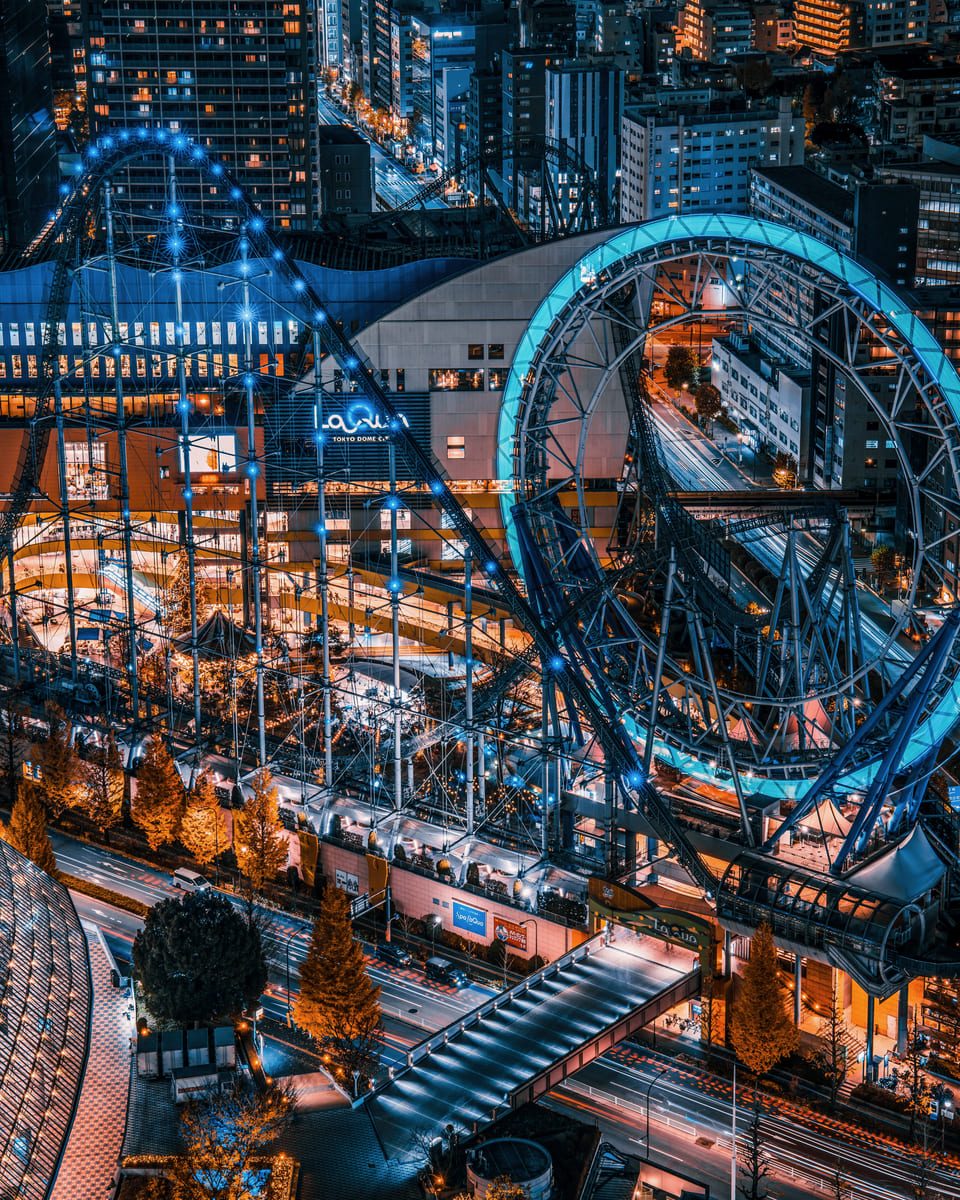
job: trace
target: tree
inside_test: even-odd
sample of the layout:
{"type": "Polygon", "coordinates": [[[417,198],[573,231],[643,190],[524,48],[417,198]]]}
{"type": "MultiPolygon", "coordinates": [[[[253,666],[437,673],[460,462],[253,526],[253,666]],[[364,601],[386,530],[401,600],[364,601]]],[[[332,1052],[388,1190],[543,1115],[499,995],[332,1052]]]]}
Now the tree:
{"type": "Polygon", "coordinates": [[[907,1043],[906,1052],[906,1072],[901,1072],[900,1079],[905,1085],[910,1104],[910,1132],[912,1138],[916,1135],[918,1118],[926,1118],[930,1111],[932,1098],[929,1083],[925,1072],[929,1051],[926,1039],[920,1034],[915,1016],[912,1031],[907,1043]]]}
{"type": "Polygon", "coordinates": [[[144,991],[147,1006],[154,1017],[181,1025],[234,1018],[260,997],[267,980],[267,965],[259,930],[247,923],[239,910],[219,892],[208,890],[160,901],[151,908],[133,946],[133,965],[144,991]]]}
{"type": "Polygon", "coordinates": [[[701,1040],[709,1053],[714,1042],[720,1032],[719,1028],[721,1020],[720,1002],[718,994],[718,980],[711,961],[707,968],[703,981],[701,995],[701,1040]]]}
{"type": "Polygon", "coordinates": [[[5,719],[0,744],[0,782],[11,808],[18,797],[23,758],[23,745],[26,740],[26,734],[24,722],[24,709],[16,689],[10,689],[7,693],[3,709],[5,719]]]}
{"type": "Polygon", "coordinates": [[[33,861],[40,868],[56,878],[57,874],[56,859],[46,829],[46,812],[32,788],[23,788],[13,807],[9,823],[4,832],[5,840],[22,854],[33,861]]]}
{"type": "Polygon", "coordinates": [[[818,1032],[820,1043],[814,1057],[826,1076],[830,1093],[830,1108],[835,1110],[839,1092],[847,1072],[847,1063],[846,1028],[843,1015],[843,1006],[838,990],[834,987],[830,1008],[821,1022],[818,1032]]]}
{"type": "Polygon", "coordinates": [[[261,1092],[247,1092],[236,1082],[230,1090],[187,1106],[181,1114],[180,1129],[184,1152],[172,1159],[166,1176],[159,1181],[149,1200],[229,1200],[257,1200],[262,1194],[253,1163],[287,1128],[293,1116],[293,1102],[286,1093],[274,1087],[261,1092]]]}
{"type": "Polygon", "coordinates": [[[777,958],[770,927],[765,921],[759,927],[751,940],[750,954],[739,993],[732,1007],[731,1020],[732,1043],[737,1055],[756,1076],[762,1075],[795,1050],[798,1044],[798,1033],[786,1010],[784,989],[779,977],[777,958]]]}
{"type": "Polygon", "coordinates": [[[82,793],[79,783],[80,775],[79,760],[73,747],[71,724],[61,709],[55,705],[50,705],[47,711],[50,728],[48,737],[41,743],[40,760],[41,778],[40,797],[51,820],[56,820],[67,808],[76,806],[82,799],[82,793]]]}
{"type": "Polygon", "coordinates": [[[327,886],[320,911],[314,923],[309,948],[301,970],[301,992],[293,1008],[294,1020],[349,1071],[365,1069],[375,1057],[376,1041],[381,1022],[380,987],[373,984],[368,976],[361,946],[352,937],[349,896],[341,889],[327,886]]]}
{"type": "Polygon", "coordinates": [[[720,415],[722,407],[722,396],[719,390],[712,383],[702,383],[695,392],[695,406],[698,417],[701,423],[706,426],[720,415]]]}
{"type": "Polygon", "coordinates": [[[664,371],[667,384],[675,390],[681,389],[684,383],[689,384],[693,381],[694,374],[698,366],[697,359],[691,348],[683,345],[672,345],[668,351],[664,371]]]}
{"type": "MultiPolygon", "coordinates": [[[[529,1200],[530,1193],[525,1186],[514,1181],[510,1174],[503,1174],[490,1181],[485,1192],[486,1200],[529,1200]]],[[[461,1193],[453,1200],[472,1200],[473,1193],[461,1193]]]]}
{"type": "Polygon", "coordinates": [[[138,770],[135,804],[133,808],[133,820],[145,835],[152,851],[175,840],[183,806],[184,790],[178,771],[162,737],[158,735],[152,738],[146,755],[138,770]]]}
{"type": "Polygon", "coordinates": [[[754,1104],[752,1118],[745,1137],[741,1140],[737,1158],[741,1182],[739,1188],[746,1200],[765,1200],[768,1195],[765,1184],[770,1171],[770,1162],[764,1148],[761,1120],[759,1093],[754,1090],[754,1104]]]}
{"type": "Polygon", "coordinates": [[[778,451],[775,461],[773,474],[776,482],[782,489],[798,487],[798,463],[792,455],[782,451],[778,451]]]}
{"type": "Polygon", "coordinates": [[[288,850],[287,841],[279,819],[278,806],[278,793],[269,771],[263,768],[252,777],[253,795],[234,819],[237,858],[242,870],[246,872],[255,890],[261,893],[266,882],[271,882],[286,863],[288,850]]]}
{"type": "Polygon", "coordinates": [[[187,796],[186,808],[180,824],[179,839],[191,855],[203,866],[211,865],[228,844],[220,803],[215,794],[213,782],[208,772],[202,771],[197,777],[187,796]]]}
{"type": "Polygon", "coordinates": [[[113,735],[109,733],[103,746],[96,749],[89,760],[84,765],[85,805],[91,821],[108,838],[110,829],[119,824],[122,816],[125,782],[125,777],[117,745],[113,735]]]}
{"type": "Polygon", "coordinates": [[[896,557],[893,548],[886,544],[881,544],[874,549],[871,555],[871,565],[879,578],[882,586],[886,579],[895,570],[896,557]]]}
{"type": "MultiPolygon", "coordinates": [[[[189,560],[186,550],[179,552],[173,573],[168,584],[165,602],[165,613],[167,632],[173,636],[177,636],[191,629],[191,596],[189,560]]],[[[197,620],[199,626],[206,618],[209,605],[206,586],[195,575],[195,588],[197,620]]]]}

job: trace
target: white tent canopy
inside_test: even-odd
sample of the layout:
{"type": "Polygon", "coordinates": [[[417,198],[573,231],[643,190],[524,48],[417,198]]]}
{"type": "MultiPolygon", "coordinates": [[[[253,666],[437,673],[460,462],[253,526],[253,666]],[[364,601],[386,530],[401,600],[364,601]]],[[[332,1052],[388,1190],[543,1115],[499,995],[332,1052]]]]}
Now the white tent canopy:
{"type": "Polygon", "coordinates": [[[831,799],[826,796],[813,811],[799,821],[800,828],[827,836],[840,837],[845,837],[850,830],[851,824],[843,815],[831,799]]]}
{"type": "Polygon", "coordinates": [[[945,873],[946,866],[934,850],[922,828],[918,825],[899,843],[872,861],[850,873],[846,881],[875,893],[905,902],[915,900],[936,885],[945,873]]]}

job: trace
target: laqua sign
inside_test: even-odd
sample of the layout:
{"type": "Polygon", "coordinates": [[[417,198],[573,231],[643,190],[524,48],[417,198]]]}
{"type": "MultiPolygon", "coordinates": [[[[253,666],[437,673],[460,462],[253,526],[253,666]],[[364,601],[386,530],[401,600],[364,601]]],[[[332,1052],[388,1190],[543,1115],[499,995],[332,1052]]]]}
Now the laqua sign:
{"type": "MultiPolygon", "coordinates": [[[[322,428],[334,443],[343,442],[388,442],[391,438],[390,419],[386,419],[374,410],[373,406],[365,402],[358,402],[352,404],[341,412],[334,412],[325,417],[322,428]]],[[[398,414],[399,423],[409,428],[409,424],[404,414],[398,414]]]]}
{"type": "Polygon", "coordinates": [[[486,911],[462,903],[454,900],[452,910],[452,921],[454,928],[486,938],[486,921],[487,915],[486,911]]]}

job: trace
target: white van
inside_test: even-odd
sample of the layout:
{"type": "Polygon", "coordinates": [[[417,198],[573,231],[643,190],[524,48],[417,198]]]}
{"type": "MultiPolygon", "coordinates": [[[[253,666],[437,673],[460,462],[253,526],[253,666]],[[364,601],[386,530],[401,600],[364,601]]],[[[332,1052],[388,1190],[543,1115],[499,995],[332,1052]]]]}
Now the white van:
{"type": "Polygon", "coordinates": [[[172,875],[175,888],[191,892],[200,892],[208,889],[211,885],[202,875],[192,870],[184,868],[177,868],[172,875]]]}

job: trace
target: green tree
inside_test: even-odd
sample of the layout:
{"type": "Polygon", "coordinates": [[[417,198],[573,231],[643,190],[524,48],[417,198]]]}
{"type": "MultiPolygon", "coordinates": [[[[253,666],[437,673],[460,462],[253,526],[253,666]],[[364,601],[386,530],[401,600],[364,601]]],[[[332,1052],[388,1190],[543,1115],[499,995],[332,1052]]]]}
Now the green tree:
{"type": "Polygon", "coordinates": [[[41,782],[40,787],[41,799],[51,820],[57,820],[66,809],[82,802],[80,761],[73,747],[71,723],[57,705],[50,705],[47,711],[50,729],[48,737],[41,743],[40,755],[41,782]]]}
{"type": "Polygon", "coordinates": [[[264,768],[254,774],[252,782],[253,794],[235,817],[235,846],[238,862],[257,892],[262,892],[265,883],[271,882],[286,863],[288,851],[287,840],[278,814],[278,793],[269,771],[264,768]]]}
{"type": "Polygon", "coordinates": [[[267,1148],[286,1130],[293,1116],[293,1105],[290,1096],[275,1087],[262,1091],[247,1091],[236,1084],[228,1091],[186,1106],[180,1116],[180,1130],[184,1151],[167,1162],[164,1176],[157,1179],[147,1191],[145,1200],[258,1200],[263,1195],[254,1166],[257,1159],[269,1156],[267,1148]]]}
{"type": "Polygon", "coordinates": [[[133,964],[150,1012],[158,1019],[183,1024],[235,1018],[260,997],[267,980],[267,965],[258,928],[246,922],[241,912],[219,892],[207,890],[157,902],[148,912],[144,926],[133,943],[133,964]]]}
{"type": "Polygon", "coordinates": [[[712,383],[702,383],[695,392],[695,408],[701,424],[705,427],[719,416],[722,409],[722,396],[719,390],[712,383]]]}
{"type": "Polygon", "coordinates": [[[183,807],[184,791],[179,774],[162,736],[157,735],[152,738],[146,755],[138,770],[136,794],[132,815],[135,823],[145,835],[152,851],[163,845],[175,841],[183,807]]]}
{"type": "Polygon", "coordinates": [[[871,565],[879,578],[881,586],[895,569],[896,556],[892,547],[886,544],[880,544],[873,551],[871,555],[871,565]]]}
{"type": "Polygon", "coordinates": [[[690,347],[678,344],[669,347],[664,369],[665,379],[668,385],[675,390],[680,390],[685,383],[689,385],[693,381],[698,365],[696,356],[690,347]]]}
{"type": "Polygon", "coordinates": [[[381,1019],[380,988],[369,980],[361,946],[352,937],[349,896],[341,889],[327,886],[320,911],[314,923],[309,949],[302,967],[300,995],[293,1008],[293,1019],[349,1071],[365,1069],[374,1058],[381,1019]]]}
{"type": "Polygon", "coordinates": [[[56,859],[46,829],[46,812],[32,788],[23,788],[13,807],[9,823],[4,831],[5,840],[17,850],[50,875],[57,877],[56,859]]]}
{"type": "Polygon", "coordinates": [[[125,777],[119,752],[113,734],[109,732],[103,746],[95,749],[83,769],[85,807],[92,822],[109,840],[109,830],[120,823],[122,816],[125,782],[125,777]]]}
{"type": "Polygon", "coordinates": [[[764,921],[751,938],[750,957],[745,970],[740,990],[732,1007],[731,1018],[732,1044],[738,1056],[756,1076],[763,1075],[798,1047],[798,1033],[786,1010],[784,989],[779,976],[777,958],[770,927],[764,921]]]}
{"type": "Polygon", "coordinates": [[[192,789],[188,792],[185,811],[180,824],[179,839],[191,855],[203,866],[211,865],[228,844],[220,803],[215,794],[214,785],[208,772],[202,771],[196,778],[192,789]]]}

